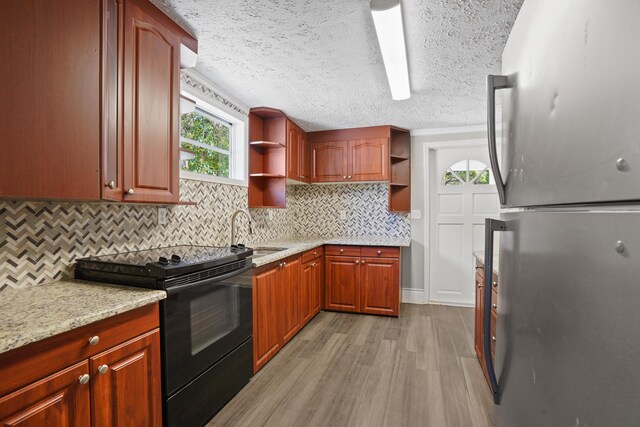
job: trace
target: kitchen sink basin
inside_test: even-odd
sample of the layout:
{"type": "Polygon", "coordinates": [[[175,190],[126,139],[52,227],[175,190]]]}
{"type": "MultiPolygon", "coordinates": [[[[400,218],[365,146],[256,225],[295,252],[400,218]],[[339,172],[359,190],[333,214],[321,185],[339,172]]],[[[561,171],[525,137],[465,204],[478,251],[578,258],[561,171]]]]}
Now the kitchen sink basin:
{"type": "Polygon", "coordinates": [[[261,257],[277,253],[278,252],[286,250],[288,248],[254,248],[253,255],[255,257],[261,257]]]}

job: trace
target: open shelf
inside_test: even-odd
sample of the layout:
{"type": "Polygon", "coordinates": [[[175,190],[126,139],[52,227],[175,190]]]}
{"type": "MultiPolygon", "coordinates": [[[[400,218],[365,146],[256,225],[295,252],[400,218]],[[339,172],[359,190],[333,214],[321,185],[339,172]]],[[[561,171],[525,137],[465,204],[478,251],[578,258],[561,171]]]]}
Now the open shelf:
{"type": "Polygon", "coordinates": [[[255,147],[274,148],[285,148],[286,146],[285,144],[281,142],[269,141],[253,141],[249,143],[250,145],[255,147]]]}
{"type": "Polygon", "coordinates": [[[397,161],[410,160],[410,157],[403,155],[399,155],[391,154],[390,157],[392,161],[397,161]]]}

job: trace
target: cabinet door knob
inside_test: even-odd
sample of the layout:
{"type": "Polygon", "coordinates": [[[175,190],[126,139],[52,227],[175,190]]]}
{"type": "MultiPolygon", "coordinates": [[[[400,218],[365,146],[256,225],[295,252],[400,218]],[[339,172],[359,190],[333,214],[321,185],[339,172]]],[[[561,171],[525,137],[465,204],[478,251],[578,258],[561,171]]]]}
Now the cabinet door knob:
{"type": "Polygon", "coordinates": [[[112,179],[107,185],[110,189],[114,189],[115,187],[115,183],[112,179]]]}
{"type": "Polygon", "coordinates": [[[496,337],[495,336],[491,336],[493,337],[491,338],[493,342],[496,342],[496,337]]]}
{"type": "Polygon", "coordinates": [[[281,268],[283,267],[283,263],[282,262],[278,264],[278,267],[281,268]]]}
{"type": "Polygon", "coordinates": [[[380,251],[379,249],[377,252],[378,255],[381,255],[382,253],[381,249],[380,251]]]}
{"type": "Polygon", "coordinates": [[[351,176],[346,177],[349,179],[350,179],[353,177],[351,176]]]}
{"type": "Polygon", "coordinates": [[[362,264],[364,265],[365,264],[365,260],[362,260],[362,264]]]}
{"type": "Polygon", "coordinates": [[[492,308],[497,309],[497,305],[498,304],[494,303],[492,304],[492,308]]]}
{"type": "Polygon", "coordinates": [[[347,176],[343,176],[343,179],[347,179],[347,176]]]}
{"type": "Polygon", "coordinates": [[[357,260],[356,259],[355,264],[359,264],[359,260],[357,260]]]}
{"type": "Polygon", "coordinates": [[[493,287],[497,287],[498,285],[498,284],[495,280],[493,283],[493,287]]]}
{"type": "Polygon", "coordinates": [[[98,344],[100,340],[99,337],[100,336],[92,336],[88,341],[89,345],[90,345],[94,346],[98,344]]]}
{"type": "Polygon", "coordinates": [[[98,373],[102,375],[103,375],[107,372],[109,368],[108,365],[104,364],[98,367],[98,373]]]}
{"type": "Polygon", "coordinates": [[[133,189],[129,189],[126,191],[126,195],[134,195],[134,191],[133,189]]]}
{"type": "Polygon", "coordinates": [[[90,376],[87,374],[83,374],[78,378],[78,382],[83,385],[87,384],[90,380],[90,376]]]}
{"type": "Polygon", "coordinates": [[[484,286],[480,283],[478,283],[477,286],[478,288],[482,288],[484,286]]]}
{"type": "Polygon", "coordinates": [[[317,255],[317,252],[313,252],[313,255],[317,255]]]}
{"type": "Polygon", "coordinates": [[[340,249],[339,252],[342,253],[344,252],[344,249],[340,249]]]}

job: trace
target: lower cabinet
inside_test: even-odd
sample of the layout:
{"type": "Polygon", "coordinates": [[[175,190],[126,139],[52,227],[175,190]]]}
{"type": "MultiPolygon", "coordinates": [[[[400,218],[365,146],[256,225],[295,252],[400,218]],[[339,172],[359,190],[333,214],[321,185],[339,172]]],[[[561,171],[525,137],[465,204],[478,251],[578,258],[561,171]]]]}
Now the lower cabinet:
{"type": "Polygon", "coordinates": [[[325,308],[329,310],[392,316],[399,316],[400,286],[400,253],[399,248],[387,248],[340,246],[328,246],[326,250],[325,308]]]}
{"type": "Polygon", "coordinates": [[[131,425],[162,426],[162,412],[159,315],[157,303],[65,333],[0,355],[0,376],[3,380],[0,389],[0,426],[38,426],[42,425],[61,426],[98,426],[131,425]]]}
{"type": "Polygon", "coordinates": [[[281,261],[255,268],[253,281],[254,327],[253,339],[254,345],[254,373],[260,369],[320,311],[323,270],[322,250],[316,249],[303,254],[293,256],[281,261]],[[302,260],[308,260],[303,265],[302,260]]]}
{"type": "Polygon", "coordinates": [[[90,359],[90,372],[97,373],[91,383],[92,390],[91,407],[94,420],[94,427],[104,426],[137,425],[162,425],[160,358],[160,337],[158,331],[153,331],[98,355],[90,359]]]}

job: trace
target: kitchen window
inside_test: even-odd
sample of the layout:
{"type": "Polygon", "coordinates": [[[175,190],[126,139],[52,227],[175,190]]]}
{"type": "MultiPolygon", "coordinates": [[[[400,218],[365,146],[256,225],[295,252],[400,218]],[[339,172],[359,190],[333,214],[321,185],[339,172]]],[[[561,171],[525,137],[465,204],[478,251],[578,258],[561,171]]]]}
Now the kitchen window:
{"type": "Polygon", "coordinates": [[[183,82],[181,87],[180,112],[180,174],[181,178],[191,179],[247,186],[247,138],[248,118],[234,110],[229,108],[213,96],[208,96],[214,89],[202,91],[204,82],[198,80],[198,88],[183,82]]]}

